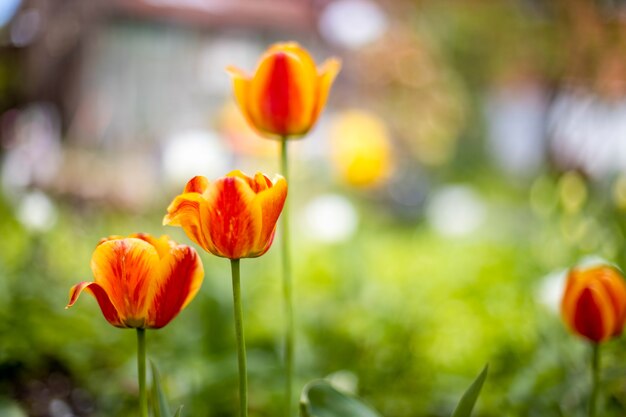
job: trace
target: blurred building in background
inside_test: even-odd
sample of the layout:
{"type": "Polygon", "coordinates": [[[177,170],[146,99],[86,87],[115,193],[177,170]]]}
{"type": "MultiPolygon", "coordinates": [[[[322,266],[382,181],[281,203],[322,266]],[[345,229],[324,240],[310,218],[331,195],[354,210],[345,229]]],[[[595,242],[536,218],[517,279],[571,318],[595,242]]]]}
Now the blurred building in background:
{"type": "Polygon", "coordinates": [[[178,187],[191,170],[213,177],[222,174],[229,165],[231,145],[222,134],[225,129],[230,136],[238,136],[232,126],[250,136],[250,130],[241,122],[226,118],[227,126],[221,126],[218,119],[230,97],[230,81],[223,68],[232,63],[253,70],[258,57],[269,43],[288,37],[322,46],[315,34],[317,18],[312,3],[275,0],[262,2],[230,1],[40,1],[12,0],[3,3],[2,61],[4,93],[0,101],[2,108],[2,138],[6,155],[3,176],[6,189],[37,187],[71,198],[94,200],[129,208],[142,208],[151,202],[161,183],[175,182],[178,187]]]}

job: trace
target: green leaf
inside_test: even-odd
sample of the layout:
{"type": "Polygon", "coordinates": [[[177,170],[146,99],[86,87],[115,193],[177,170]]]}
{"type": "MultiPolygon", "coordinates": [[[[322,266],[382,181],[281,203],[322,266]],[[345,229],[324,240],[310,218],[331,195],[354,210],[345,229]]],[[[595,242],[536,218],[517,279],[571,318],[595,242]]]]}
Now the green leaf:
{"type": "Polygon", "coordinates": [[[465,391],[451,417],[470,417],[475,404],[479,396],[488,372],[488,363],[467,390],[465,391]]]}
{"type": "Polygon", "coordinates": [[[181,405],[176,412],[174,416],[175,417],[181,417],[182,415],[182,413],[183,405],[181,405]]]}
{"type": "Polygon", "coordinates": [[[354,396],[343,393],[333,388],[331,384],[323,380],[315,380],[306,385],[303,390],[300,402],[300,407],[301,417],[381,417],[379,413],[354,396]]]}
{"type": "Polygon", "coordinates": [[[153,404],[154,417],[170,417],[170,412],[166,397],[164,395],[160,381],[160,375],[158,370],[154,362],[150,361],[153,382],[152,387],[152,406],[153,404]]]}

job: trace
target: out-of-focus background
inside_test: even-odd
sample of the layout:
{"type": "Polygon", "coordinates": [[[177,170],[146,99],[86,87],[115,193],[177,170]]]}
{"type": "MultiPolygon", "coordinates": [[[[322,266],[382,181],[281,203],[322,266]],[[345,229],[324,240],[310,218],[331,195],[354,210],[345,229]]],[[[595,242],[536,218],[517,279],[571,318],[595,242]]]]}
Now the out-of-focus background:
{"type": "MultiPolygon", "coordinates": [[[[476,416],[582,416],[589,386],[588,346],[565,330],[557,313],[564,269],[586,256],[599,256],[626,267],[626,5],[620,0],[309,0],[1,0],[0,5],[0,416],[130,416],[136,405],[135,334],[108,326],[94,300],[85,295],[71,311],[64,310],[70,285],[91,278],[90,256],[100,237],[143,231],[191,243],[180,229],[160,226],[166,207],[191,176],[201,174],[213,179],[235,168],[276,173],[278,144],[254,135],[232,102],[230,81],[224,69],[230,63],[252,72],[262,51],[275,41],[296,40],[309,49],[318,63],[331,56],[341,57],[343,66],[318,125],[305,139],[293,144],[291,192],[297,323],[297,391],[310,379],[327,376],[362,397],[387,417],[448,416],[461,392],[487,361],[491,371],[476,412],[476,416]]],[[[237,408],[236,363],[228,262],[203,253],[206,281],[194,302],[166,328],[148,333],[148,355],[160,366],[168,396],[190,416],[234,416],[237,408]]],[[[278,248],[263,257],[242,263],[252,416],[278,416],[282,397],[282,315],[278,248]]],[[[604,347],[603,388],[607,417],[626,414],[626,343],[615,340],[604,347]]]]}

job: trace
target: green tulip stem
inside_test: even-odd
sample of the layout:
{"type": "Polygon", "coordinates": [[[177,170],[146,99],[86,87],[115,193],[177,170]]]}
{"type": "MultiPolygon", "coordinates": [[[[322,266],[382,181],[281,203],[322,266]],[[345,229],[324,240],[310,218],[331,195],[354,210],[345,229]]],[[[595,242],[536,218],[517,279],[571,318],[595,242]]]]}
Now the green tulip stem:
{"type": "Polygon", "coordinates": [[[247,366],[245,344],[245,339],[243,325],[243,319],[240,284],[240,259],[231,259],[232,280],[234,308],[235,328],[237,343],[239,378],[240,417],[247,417],[248,413],[247,405],[248,399],[247,372],[247,366]]]}
{"type": "MultiPolygon", "coordinates": [[[[282,253],[283,287],[284,304],[286,321],[286,327],[284,344],[285,354],[285,394],[284,417],[289,417],[291,413],[292,387],[294,358],[294,323],[292,285],[290,257],[289,212],[289,198],[286,198],[281,219],[282,233],[282,253]]],[[[281,139],[281,173],[289,183],[288,174],[288,154],[287,145],[288,139],[286,136],[281,139]]]]}
{"type": "Polygon", "coordinates": [[[597,400],[599,388],[599,378],[600,356],[600,343],[592,343],[592,356],[591,360],[592,380],[592,386],[590,398],[589,403],[589,417],[596,417],[597,400]]]}
{"type": "Polygon", "coordinates": [[[138,381],[139,385],[139,391],[140,411],[141,417],[148,417],[148,400],[146,392],[146,354],[145,333],[145,329],[141,328],[137,328],[137,343],[138,347],[137,354],[138,381]]]}

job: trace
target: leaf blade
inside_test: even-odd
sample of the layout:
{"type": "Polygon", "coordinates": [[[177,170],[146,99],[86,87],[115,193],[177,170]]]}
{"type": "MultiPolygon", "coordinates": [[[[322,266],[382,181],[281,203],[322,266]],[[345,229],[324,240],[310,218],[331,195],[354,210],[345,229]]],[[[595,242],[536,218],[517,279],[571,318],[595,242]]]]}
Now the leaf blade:
{"type": "Polygon", "coordinates": [[[166,397],[165,398],[160,380],[160,375],[158,369],[153,361],[150,361],[153,382],[152,387],[153,403],[154,417],[170,417],[170,412],[166,397]]]}
{"type": "Polygon", "coordinates": [[[488,373],[488,364],[486,364],[483,369],[464,393],[456,407],[451,417],[470,417],[476,402],[479,396],[488,373]]]}
{"type": "Polygon", "coordinates": [[[334,388],[329,382],[322,380],[314,380],[305,386],[302,393],[300,403],[300,409],[301,417],[382,417],[378,412],[363,402],[358,397],[343,393],[334,388]]]}

